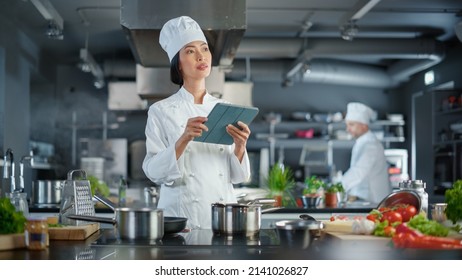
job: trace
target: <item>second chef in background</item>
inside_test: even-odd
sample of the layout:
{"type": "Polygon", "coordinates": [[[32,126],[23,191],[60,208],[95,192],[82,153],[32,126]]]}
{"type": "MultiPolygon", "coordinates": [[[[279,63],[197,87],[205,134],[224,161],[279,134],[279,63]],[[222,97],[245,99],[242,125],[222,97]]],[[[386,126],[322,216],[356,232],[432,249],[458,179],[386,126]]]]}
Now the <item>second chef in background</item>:
{"type": "Polygon", "coordinates": [[[388,176],[388,166],[382,144],[370,130],[369,127],[370,122],[375,118],[375,112],[369,107],[361,103],[354,102],[347,104],[347,113],[345,118],[347,130],[355,139],[355,143],[353,147],[349,168],[340,180],[349,196],[349,200],[362,200],[374,203],[378,203],[392,191],[388,176]]]}
{"type": "Polygon", "coordinates": [[[207,129],[203,123],[215,104],[225,101],[214,97],[207,92],[204,79],[210,75],[212,57],[205,37],[199,25],[191,17],[183,16],[168,21],[162,28],[158,42],[167,53],[171,64],[171,81],[180,86],[179,91],[166,99],[156,102],[149,108],[146,129],[146,143],[147,153],[143,163],[143,169],[147,177],[156,184],[161,185],[158,207],[164,209],[164,216],[187,217],[188,221],[187,228],[211,228],[211,205],[216,202],[227,203],[237,202],[232,185],[250,180],[250,166],[246,146],[250,131],[247,125],[239,122],[240,129],[232,125],[228,126],[227,130],[234,140],[233,145],[219,145],[196,142],[192,140],[202,135],[202,131],[207,129]]]}

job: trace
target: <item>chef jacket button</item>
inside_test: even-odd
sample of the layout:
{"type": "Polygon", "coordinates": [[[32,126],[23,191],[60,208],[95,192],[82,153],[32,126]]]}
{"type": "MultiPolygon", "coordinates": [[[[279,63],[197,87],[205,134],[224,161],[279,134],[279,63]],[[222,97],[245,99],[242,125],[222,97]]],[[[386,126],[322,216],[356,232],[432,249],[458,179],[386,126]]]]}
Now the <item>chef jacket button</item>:
{"type": "Polygon", "coordinates": [[[221,151],[219,152],[221,152],[225,151],[224,150],[223,146],[222,148],[221,146],[219,150],[221,151]]]}
{"type": "Polygon", "coordinates": [[[219,176],[222,177],[225,175],[223,173],[219,173],[219,176]]]}
{"type": "Polygon", "coordinates": [[[188,176],[193,177],[195,177],[195,175],[196,174],[192,173],[188,176]]]}
{"type": "Polygon", "coordinates": [[[219,198],[220,201],[224,201],[224,198],[222,197],[219,198]]]}
{"type": "Polygon", "coordinates": [[[200,200],[196,198],[192,201],[194,202],[198,202],[200,200]]]}

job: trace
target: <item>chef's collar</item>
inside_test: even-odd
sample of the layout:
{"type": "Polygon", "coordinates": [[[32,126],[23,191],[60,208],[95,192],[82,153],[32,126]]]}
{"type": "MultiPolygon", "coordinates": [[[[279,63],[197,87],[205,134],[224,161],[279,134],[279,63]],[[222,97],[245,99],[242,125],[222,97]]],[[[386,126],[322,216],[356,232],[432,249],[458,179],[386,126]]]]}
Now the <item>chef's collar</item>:
{"type": "MultiPolygon", "coordinates": [[[[194,98],[193,94],[188,91],[182,86],[179,91],[184,98],[192,103],[194,103],[194,98]]],[[[205,94],[203,102],[205,103],[213,99],[214,97],[208,93],[207,89],[205,94]]]]}

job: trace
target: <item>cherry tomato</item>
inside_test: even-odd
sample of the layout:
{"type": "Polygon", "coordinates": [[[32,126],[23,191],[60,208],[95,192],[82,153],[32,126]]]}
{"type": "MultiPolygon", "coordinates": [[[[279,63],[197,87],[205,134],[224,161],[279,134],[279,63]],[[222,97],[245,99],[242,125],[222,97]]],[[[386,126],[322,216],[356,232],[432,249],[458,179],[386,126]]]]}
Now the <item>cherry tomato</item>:
{"type": "Polygon", "coordinates": [[[408,221],[417,214],[417,210],[415,206],[411,205],[408,205],[405,209],[402,214],[403,220],[403,222],[407,222],[408,221]]]}
{"type": "Polygon", "coordinates": [[[388,221],[389,225],[393,225],[391,224],[399,222],[400,224],[403,220],[401,214],[395,211],[387,211],[389,212],[384,212],[381,220],[379,221],[383,222],[386,220],[388,221]]]}
{"type": "Polygon", "coordinates": [[[393,237],[395,235],[396,231],[396,229],[392,226],[386,226],[384,229],[385,236],[389,237],[393,237]]]}
{"type": "Polygon", "coordinates": [[[377,214],[369,214],[366,216],[366,220],[367,219],[374,222],[378,221],[379,219],[377,214]]]}

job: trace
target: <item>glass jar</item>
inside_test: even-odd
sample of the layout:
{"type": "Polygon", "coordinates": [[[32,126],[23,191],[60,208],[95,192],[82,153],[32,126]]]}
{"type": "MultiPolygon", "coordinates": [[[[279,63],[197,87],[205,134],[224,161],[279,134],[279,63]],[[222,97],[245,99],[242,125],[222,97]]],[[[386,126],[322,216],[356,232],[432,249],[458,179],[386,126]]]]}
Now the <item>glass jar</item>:
{"type": "Polygon", "coordinates": [[[48,228],[48,224],[46,219],[37,218],[31,219],[31,218],[27,220],[25,235],[26,245],[28,249],[33,250],[43,250],[47,247],[49,240],[48,228]]]}
{"type": "Polygon", "coordinates": [[[23,214],[26,218],[29,214],[29,208],[27,200],[27,193],[19,192],[18,192],[14,191],[16,192],[8,193],[7,195],[10,199],[11,202],[14,206],[17,212],[23,212],[23,214]]]}
{"type": "Polygon", "coordinates": [[[421,180],[407,180],[399,183],[399,189],[402,190],[410,190],[415,192],[419,195],[421,202],[421,206],[419,210],[419,211],[424,213],[427,218],[428,216],[428,194],[425,190],[426,186],[426,183],[421,180]]]}

